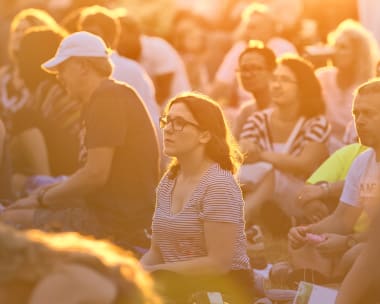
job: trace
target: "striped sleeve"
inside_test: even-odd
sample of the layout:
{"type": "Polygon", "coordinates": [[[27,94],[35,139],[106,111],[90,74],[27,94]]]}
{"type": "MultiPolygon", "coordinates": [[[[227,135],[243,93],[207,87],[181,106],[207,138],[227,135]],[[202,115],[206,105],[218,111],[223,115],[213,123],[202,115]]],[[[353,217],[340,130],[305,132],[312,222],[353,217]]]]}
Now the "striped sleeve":
{"type": "Polygon", "coordinates": [[[236,223],[236,224],[240,223],[243,217],[243,210],[244,204],[240,187],[238,185],[232,175],[226,173],[226,175],[219,175],[213,178],[208,185],[202,202],[200,218],[205,221],[215,222],[236,223]]]}
{"type": "Polygon", "coordinates": [[[331,127],[325,116],[318,116],[309,120],[307,126],[305,126],[305,141],[308,141],[321,143],[325,142],[328,138],[330,134],[331,130],[331,127]]]}
{"type": "Polygon", "coordinates": [[[317,116],[309,119],[305,121],[302,127],[292,145],[290,150],[290,154],[297,155],[304,149],[305,145],[311,142],[318,143],[326,143],[329,137],[331,131],[331,127],[325,116],[317,116]]]}
{"type": "Polygon", "coordinates": [[[265,150],[269,149],[270,145],[268,130],[268,112],[264,111],[259,111],[254,113],[250,116],[245,124],[239,137],[239,140],[244,139],[251,139],[263,149],[265,150]]]}

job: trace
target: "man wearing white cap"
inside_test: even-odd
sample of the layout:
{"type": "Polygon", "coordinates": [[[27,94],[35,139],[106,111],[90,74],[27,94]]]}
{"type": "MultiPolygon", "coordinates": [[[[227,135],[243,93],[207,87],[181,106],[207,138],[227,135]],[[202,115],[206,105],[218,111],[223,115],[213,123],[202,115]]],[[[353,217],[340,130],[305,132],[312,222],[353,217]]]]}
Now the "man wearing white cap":
{"type": "Polygon", "coordinates": [[[50,73],[54,73],[70,95],[82,103],[82,128],[80,133],[81,149],[79,157],[82,167],[64,182],[48,187],[42,188],[37,194],[15,203],[1,215],[5,221],[23,226],[49,229],[72,230],[102,238],[106,237],[125,247],[146,246],[144,228],[149,227],[154,207],[155,188],[158,180],[158,170],[159,166],[158,145],[153,124],[143,103],[132,88],[127,85],[116,82],[110,78],[112,67],[108,57],[108,50],[103,40],[97,36],[86,32],[77,32],[66,37],[61,43],[54,57],[42,65],[43,69],[50,73]]]}

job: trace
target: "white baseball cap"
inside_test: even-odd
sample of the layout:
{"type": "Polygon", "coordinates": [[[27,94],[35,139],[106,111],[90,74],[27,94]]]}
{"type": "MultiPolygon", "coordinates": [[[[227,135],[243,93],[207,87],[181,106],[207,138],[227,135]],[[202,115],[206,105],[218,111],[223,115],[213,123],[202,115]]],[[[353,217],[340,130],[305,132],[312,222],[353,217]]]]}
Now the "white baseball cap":
{"type": "Polygon", "coordinates": [[[56,73],[56,67],[63,62],[68,59],[72,57],[95,57],[108,58],[109,52],[105,43],[100,37],[88,32],[83,31],[79,32],[76,32],[64,38],[60,44],[54,57],[42,64],[41,67],[46,71],[50,73],[56,73]]]}

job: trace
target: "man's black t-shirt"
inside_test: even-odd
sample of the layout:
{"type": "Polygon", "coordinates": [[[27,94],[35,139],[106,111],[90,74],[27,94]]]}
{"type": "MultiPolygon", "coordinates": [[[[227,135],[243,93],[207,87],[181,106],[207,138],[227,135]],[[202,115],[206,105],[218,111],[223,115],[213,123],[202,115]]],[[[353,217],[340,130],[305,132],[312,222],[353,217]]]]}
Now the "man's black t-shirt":
{"type": "Polygon", "coordinates": [[[159,155],[157,139],[153,124],[145,106],[133,89],[127,85],[108,79],[100,84],[83,110],[83,127],[81,131],[82,145],[80,156],[81,163],[85,164],[88,149],[103,147],[111,147],[115,148],[109,178],[105,185],[87,197],[88,207],[95,212],[105,230],[117,235],[131,237],[137,231],[150,226],[155,203],[155,190],[159,177],[159,155]]]}

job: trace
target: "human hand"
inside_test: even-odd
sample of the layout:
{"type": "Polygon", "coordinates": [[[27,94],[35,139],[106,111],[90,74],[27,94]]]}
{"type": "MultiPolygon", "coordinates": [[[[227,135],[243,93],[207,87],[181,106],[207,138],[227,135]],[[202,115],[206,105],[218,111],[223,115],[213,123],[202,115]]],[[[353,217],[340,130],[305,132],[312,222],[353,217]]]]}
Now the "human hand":
{"type": "Polygon", "coordinates": [[[318,222],[329,215],[329,210],[325,204],[319,200],[313,200],[305,204],[303,210],[304,216],[310,223],[314,223],[318,222]]]}
{"type": "Polygon", "coordinates": [[[317,250],[323,255],[329,256],[338,254],[343,252],[347,250],[347,237],[346,235],[342,235],[331,233],[328,233],[324,234],[326,239],[316,246],[317,250]]]}
{"type": "Polygon", "coordinates": [[[254,142],[250,139],[246,138],[247,139],[242,139],[239,141],[239,145],[242,152],[246,154],[246,160],[251,163],[256,162],[260,160],[260,156],[261,150],[259,146],[254,142]]]}
{"type": "Polygon", "coordinates": [[[34,196],[28,196],[28,197],[21,199],[13,203],[6,208],[6,210],[25,209],[33,209],[38,207],[38,202],[36,197],[34,196]]]}
{"type": "Polygon", "coordinates": [[[307,233],[306,236],[308,243],[312,245],[317,245],[326,240],[326,235],[322,234],[319,234],[307,233]]]}
{"type": "Polygon", "coordinates": [[[307,241],[306,233],[311,232],[310,230],[310,226],[295,226],[297,227],[293,227],[289,230],[288,237],[289,244],[293,249],[297,249],[303,246],[307,241]]]}
{"type": "Polygon", "coordinates": [[[297,199],[297,204],[300,208],[304,208],[305,204],[313,200],[321,200],[324,196],[324,190],[318,185],[316,185],[306,184],[299,193],[297,199]]]}

